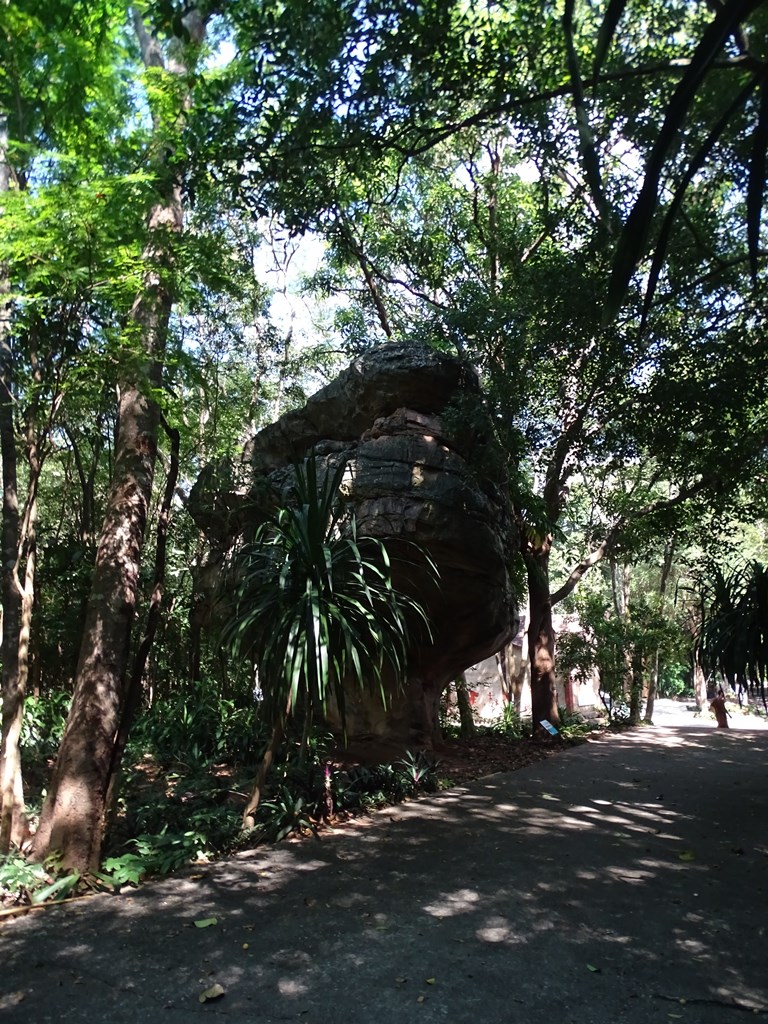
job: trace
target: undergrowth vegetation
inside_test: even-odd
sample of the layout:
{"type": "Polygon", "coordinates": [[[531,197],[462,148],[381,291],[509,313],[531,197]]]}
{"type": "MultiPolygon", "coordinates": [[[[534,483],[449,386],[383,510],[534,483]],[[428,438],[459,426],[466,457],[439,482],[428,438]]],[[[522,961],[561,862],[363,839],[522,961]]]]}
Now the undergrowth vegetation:
{"type": "MultiPolygon", "coordinates": [[[[30,904],[68,897],[85,889],[114,889],[209,861],[236,850],[283,839],[295,833],[311,834],[327,823],[439,789],[439,762],[423,751],[409,752],[391,764],[346,765],[335,756],[333,736],[317,730],[309,738],[289,737],[274,769],[268,794],[258,809],[254,829],[242,830],[241,810],[257,764],[269,736],[258,715],[258,702],[222,698],[201,682],[195,692],[156,702],[139,716],[127,750],[118,797],[112,810],[102,869],[88,878],[63,873],[55,860],[32,865],[19,852],[0,860],[0,899],[5,905],[30,904]]],[[[24,764],[37,792],[27,793],[32,825],[39,810],[49,761],[54,754],[67,712],[67,701],[31,701],[23,739],[24,764]]]]}
{"type": "MultiPolygon", "coordinates": [[[[502,705],[500,714],[493,718],[481,718],[473,711],[474,735],[479,737],[486,736],[498,736],[514,742],[532,738],[532,719],[523,717],[512,702],[506,702],[502,705]]],[[[566,740],[578,740],[603,726],[599,719],[587,718],[579,712],[559,707],[559,735],[566,740]]],[[[457,705],[446,701],[441,708],[440,724],[443,735],[456,739],[462,738],[462,726],[457,705]]]]}
{"type": "MultiPolygon", "coordinates": [[[[111,811],[105,854],[99,872],[86,877],[64,872],[54,858],[34,865],[17,852],[0,861],[0,901],[6,906],[35,904],[93,890],[113,890],[214,860],[236,850],[279,841],[294,834],[313,835],[324,826],[426,793],[432,793],[449,783],[440,762],[423,750],[410,751],[390,763],[366,764],[345,762],[331,734],[316,728],[308,738],[297,733],[287,736],[251,830],[242,830],[241,813],[256,767],[269,740],[269,729],[259,715],[259,704],[249,690],[228,698],[219,695],[211,681],[200,681],[192,690],[155,701],[138,716],[128,745],[117,797],[111,811]]],[[[28,700],[23,737],[24,772],[30,786],[27,799],[32,827],[39,812],[50,765],[64,726],[69,702],[62,696],[28,700]]],[[[518,744],[530,737],[530,724],[508,703],[495,721],[476,721],[477,736],[518,744]]],[[[561,736],[576,740],[593,726],[562,708],[561,736]]],[[[440,724],[447,740],[458,739],[460,730],[454,708],[445,706],[440,724]]]]}

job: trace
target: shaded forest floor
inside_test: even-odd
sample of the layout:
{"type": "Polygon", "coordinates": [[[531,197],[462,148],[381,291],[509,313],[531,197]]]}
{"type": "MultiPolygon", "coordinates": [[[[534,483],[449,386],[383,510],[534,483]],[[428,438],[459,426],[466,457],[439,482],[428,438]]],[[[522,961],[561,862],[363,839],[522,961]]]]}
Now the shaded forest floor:
{"type": "MultiPolygon", "coordinates": [[[[485,733],[470,739],[448,739],[437,753],[439,764],[438,770],[442,783],[442,788],[448,788],[500,772],[511,772],[561,752],[576,743],[584,742],[586,737],[548,741],[525,738],[511,738],[493,733],[485,733]]],[[[591,736],[597,736],[598,732],[592,732],[591,736]]]]}
{"type": "MultiPolygon", "coordinates": [[[[296,839],[375,822],[375,812],[443,790],[455,789],[486,777],[517,770],[560,753],[586,739],[582,736],[543,741],[481,728],[473,739],[445,738],[435,753],[409,752],[367,745],[356,751],[316,750],[310,760],[300,765],[290,757],[273,771],[256,830],[243,834],[240,821],[256,768],[223,759],[159,760],[149,752],[126,760],[120,796],[109,831],[101,873],[83,880],[76,877],[49,896],[45,893],[60,877],[54,865],[27,865],[18,856],[0,867],[0,916],[47,898],[59,899],[141,883],[148,879],[209,864],[237,851],[288,838],[296,839]],[[331,800],[324,783],[332,779],[331,800]]],[[[27,776],[34,828],[35,802],[46,778],[46,762],[37,762],[27,776]]]]}
{"type": "MultiPolygon", "coordinates": [[[[212,858],[232,847],[241,848],[281,839],[292,834],[304,834],[364,817],[370,812],[441,790],[451,789],[491,775],[514,771],[557,754],[587,739],[586,735],[539,740],[480,729],[473,739],[445,738],[435,752],[411,752],[370,744],[349,750],[333,749],[315,756],[302,765],[290,758],[273,769],[262,805],[263,827],[250,836],[229,836],[239,819],[252,785],[255,769],[223,761],[205,765],[161,766],[149,756],[129,768],[118,820],[109,845],[114,853],[147,833],[185,834],[199,832],[198,845],[211,847],[212,858]],[[328,770],[333,781],[330,807],[325,797],[324,774],[328,770]]],[[[591,730],[589,737],[599,736],[599,730],[591,730]]]]}

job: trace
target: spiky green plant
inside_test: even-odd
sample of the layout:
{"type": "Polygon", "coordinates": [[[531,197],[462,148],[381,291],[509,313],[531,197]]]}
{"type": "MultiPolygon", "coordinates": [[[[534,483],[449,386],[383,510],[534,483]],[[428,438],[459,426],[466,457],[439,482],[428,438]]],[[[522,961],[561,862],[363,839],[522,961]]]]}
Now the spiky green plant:
{"type": "Polygon", "coordinates": [[[704,591],[705,609],[697,637],[697,644],[702,662],[709,670],[719,672],[734,686],[752,691],[759,686],[763,702],[766,706],[765,680],[768,675],[768,569],[755,560],[725,575],[717,565],[711,568],[704,591]]]}
{"type": "Polygon", "coordinates": [[[359,538],[354,514],[342,501],[340,491],[346,465],[345,461],[320,477],[314,457],[295,467],[292,502],[259,527],[252,542],[244,546],[235,559],[235,607],[223,635],[235,655],[255,662],[264,698],[263,710],[274,731],[243,821],[249,825],[258,804],[268,768],[281,742],[287,721],[299,711],[303,714],[306,735],[316,714],[325,714],[332,699],[345,723],[345,686],[377,691],[385,704],[384,667],[390,666],[396,679],[404,680],[409,646],[409,626],[416,622],[430,630],[423,605],[393,587],[391,563],[385,545],[374,538],[359,538]]]}

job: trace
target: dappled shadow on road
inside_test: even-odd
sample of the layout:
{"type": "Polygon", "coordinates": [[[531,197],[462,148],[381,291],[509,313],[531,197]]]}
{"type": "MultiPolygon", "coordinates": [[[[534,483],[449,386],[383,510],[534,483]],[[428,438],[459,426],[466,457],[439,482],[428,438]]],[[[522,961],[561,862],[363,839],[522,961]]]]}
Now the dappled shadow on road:
{"type": "Polygon", "coordinates": [[[409,1021],[417,1004],[421,1020],[471,1021],[477,1013],[498,1021],[523,1008],[528,1021],[667,1020],[674,999],[696,1007],[696,1022],[724,1021],[731,1005],[768,1012],[761,953],[764,947],[766,842],[763,825],[768,794],[768,732],[643,729],[602,739],[510,775],[496,775],[442,795],[376,814],[369,822],[323,838],[245,854],[186,879],[167,880],[118,899],[103,899],[19,921],[2,935],[13,965],[3,973],[16,991],[26,991],[26,1018],[45,1019],[45,992],[34,993],[35,973],[56,991],[56,1020],[97,1019],[128,1021],[181,1018],[202,1009],[196,995],[216,980],[226,991],[215,1012],[249,1020],[409,1021]],[[212,917],[217,923],[199,929],[194,922],[212,917]]]}

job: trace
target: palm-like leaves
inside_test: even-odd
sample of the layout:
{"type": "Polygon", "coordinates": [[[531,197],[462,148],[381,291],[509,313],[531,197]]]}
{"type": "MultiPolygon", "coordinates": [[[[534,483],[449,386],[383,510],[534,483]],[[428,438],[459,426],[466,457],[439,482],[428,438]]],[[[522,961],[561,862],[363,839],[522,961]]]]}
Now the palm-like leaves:
{"type": "Polygon", "coordinates": [[[235,653],[256,662],[265,700],[265,711],[272,722],[289,719],[299,703],[310,716],[326,710],[333,696],[344,722],[344,683],[352,683],[362,688],[377,687],[384,701],[383,670],[388,663],[402,680],[408,649],[408,624],[417,621],[428,627],[424,610],[416,601],[394,590],[386,547],[375,539],[358,537],[354,515],[345,509],[338,495],[345,468],[343,463],[319,481],[314,458],[295,468],[294,504],[281,510],[258,529],[253,542],[242,549],[236,561],[236,606],[223,635],[235,653]]]}
{"type": "Polygon", "coordinates": [[[758,683],[765,704],[764,682],[768,673],[768,568],[754,561],[727,576],[716,567],[712,570],[705,596],[708,606],[698,633],[697,642],[703,664],[710,670],[718,671],[733,684],[751,689],[758,683]]]}

